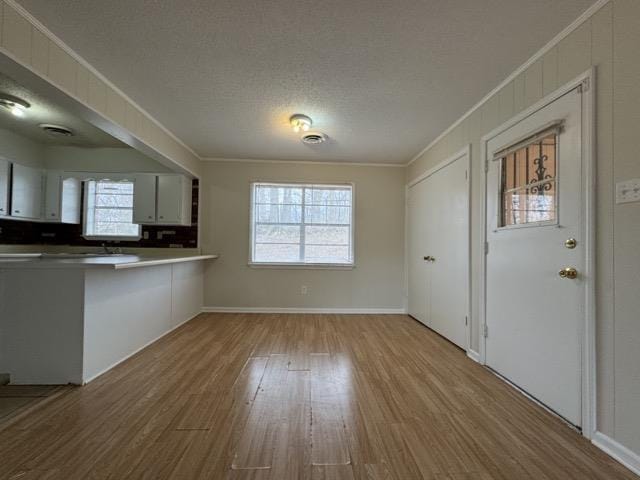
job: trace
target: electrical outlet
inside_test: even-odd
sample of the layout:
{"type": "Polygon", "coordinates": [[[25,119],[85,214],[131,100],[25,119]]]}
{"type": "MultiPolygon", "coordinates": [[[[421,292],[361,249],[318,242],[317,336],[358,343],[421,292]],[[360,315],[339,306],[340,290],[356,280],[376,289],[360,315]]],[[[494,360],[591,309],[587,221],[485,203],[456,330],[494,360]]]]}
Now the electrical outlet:
{"type": "Polygon", "coordinates": [[[640,202],[640,179],[631,179],[623,181],[616,183],[616,203],[619,204],[623,203],[640,202]]]}
{"type": "Polygon", "coordinates": [[[300,291],[301,295],[307,295],[308,291],[308,287],[306,285],[302,285],[300,291]]]}

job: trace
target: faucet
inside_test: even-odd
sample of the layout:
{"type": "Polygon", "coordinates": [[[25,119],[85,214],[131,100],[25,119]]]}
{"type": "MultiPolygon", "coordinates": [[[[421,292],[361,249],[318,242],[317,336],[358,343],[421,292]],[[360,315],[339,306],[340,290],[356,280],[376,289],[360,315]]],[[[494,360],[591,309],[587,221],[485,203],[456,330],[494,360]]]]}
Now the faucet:
{"type": "Polygon", "coordinates": [[[105,254],[109,255],[122,253],[122,251],[121,247],[116,247],[110,248],[107,244],[103,242],[101,245],[103,249],[105,254]]]}

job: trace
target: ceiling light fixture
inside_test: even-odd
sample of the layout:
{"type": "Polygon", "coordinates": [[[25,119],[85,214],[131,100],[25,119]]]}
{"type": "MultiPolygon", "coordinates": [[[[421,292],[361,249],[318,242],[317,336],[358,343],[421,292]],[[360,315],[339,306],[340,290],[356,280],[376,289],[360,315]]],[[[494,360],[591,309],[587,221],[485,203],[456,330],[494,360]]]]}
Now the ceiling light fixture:
{"type": "Polygon", "coordinates": [[[23,117],[27,109],[30,108],[30,104],[22,99],[10,95],[4,94],[0,94],[0,105],[6,109],[10,112],[15,116],[19,117],[23,117]]]}
{"type": "Polygon", "coordinates": [[[305,132],[309,130],[312,124],[311,118],[305,115],[301,114],[296,114],[291,116],[289,120],[293,131],[297,133],[301,131],[301,130],[305,132]]]}

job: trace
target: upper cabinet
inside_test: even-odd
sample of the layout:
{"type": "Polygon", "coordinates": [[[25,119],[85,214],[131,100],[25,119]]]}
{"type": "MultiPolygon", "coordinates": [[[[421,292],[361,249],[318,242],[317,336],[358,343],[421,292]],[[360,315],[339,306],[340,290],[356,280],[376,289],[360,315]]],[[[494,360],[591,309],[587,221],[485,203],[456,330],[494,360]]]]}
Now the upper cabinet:
{"type": "Polygon", "coordinates": [[[45,198],[44,221],[49,222],[73,224],[79,224],[81,219],[81,180],[74,178],[65,178],[62,172],[56,171],[48,171],[46,176],[45,189],[45,198]]]}
{"type": "Polygon", "coordinates": [[[186,177],[181,175],[159,175],[157,186],[157,223],[165,225],[191,225],[192,189],[192,181],[186,177]]]}
{"type": "Polygon", "coordinates": [[[192,189],[192,183],[190,179],[182,175],[168,174],[153,175],[149,174],[136,175],[134,190],[134,210],[133,215],[134,223],[164,225],[182,225],[187,226],[191,225],[192,189]]]}
{"type": "Polygon", "coordinates": [[[133,206],[133,223],[140,224],[156,224],[156,192],[157,176],[150,174],[141,174],[135,176],[133,206]]]}
{"type": "Polygon", "coordinates": [[[9,215],[9,203],[10,181],[10,173],[11,165],[9,161],[0,158],[0,217],[3,217],[9,215]]]}
{"type": "Polygon", "coordinates": [[[12,171],[11,194],[11,216],[24,219],[38,220],[42,220],[43,192],[43,170],[28,167],[18,164],[13,164],[12,171]]]}

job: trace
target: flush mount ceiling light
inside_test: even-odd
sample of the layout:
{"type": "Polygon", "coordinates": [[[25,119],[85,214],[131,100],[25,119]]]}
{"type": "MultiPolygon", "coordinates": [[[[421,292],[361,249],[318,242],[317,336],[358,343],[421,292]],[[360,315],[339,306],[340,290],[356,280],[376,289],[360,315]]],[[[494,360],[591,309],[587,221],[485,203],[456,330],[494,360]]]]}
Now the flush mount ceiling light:
{"type": "Polygon", "coordinates": [[[29,103],[19,98],[10,95],[4,94],[0,94],[0,105],[6,109],[14,115],[18,117],[22,117],[25,115],[25,111],[31,107],[29,103]]]}
{"type": "Polygon", "coordinates": [[[297,133],[301,131],[305,131],[305,132],[309,130],[312,124],[311,118],[305,115],[301,114],[296,114],[291,116],[289,120],[293,131],[297,133]]]}
{"type": "Polygon", "coordinates": [[[301,139],[303,143],[310,145],[317,145],[325,142],[327,138],[325,134],[318,132],[311,132],[303,135],[301,139]]]}
{"type": "Polygon", "coordinates": [[[60,125],[48,124],[39,124],[39,127],[43,130],[48,134],[55,137],[69,137],[74,136],[74,132],[70,129],[66,127],[60,125]]]}

